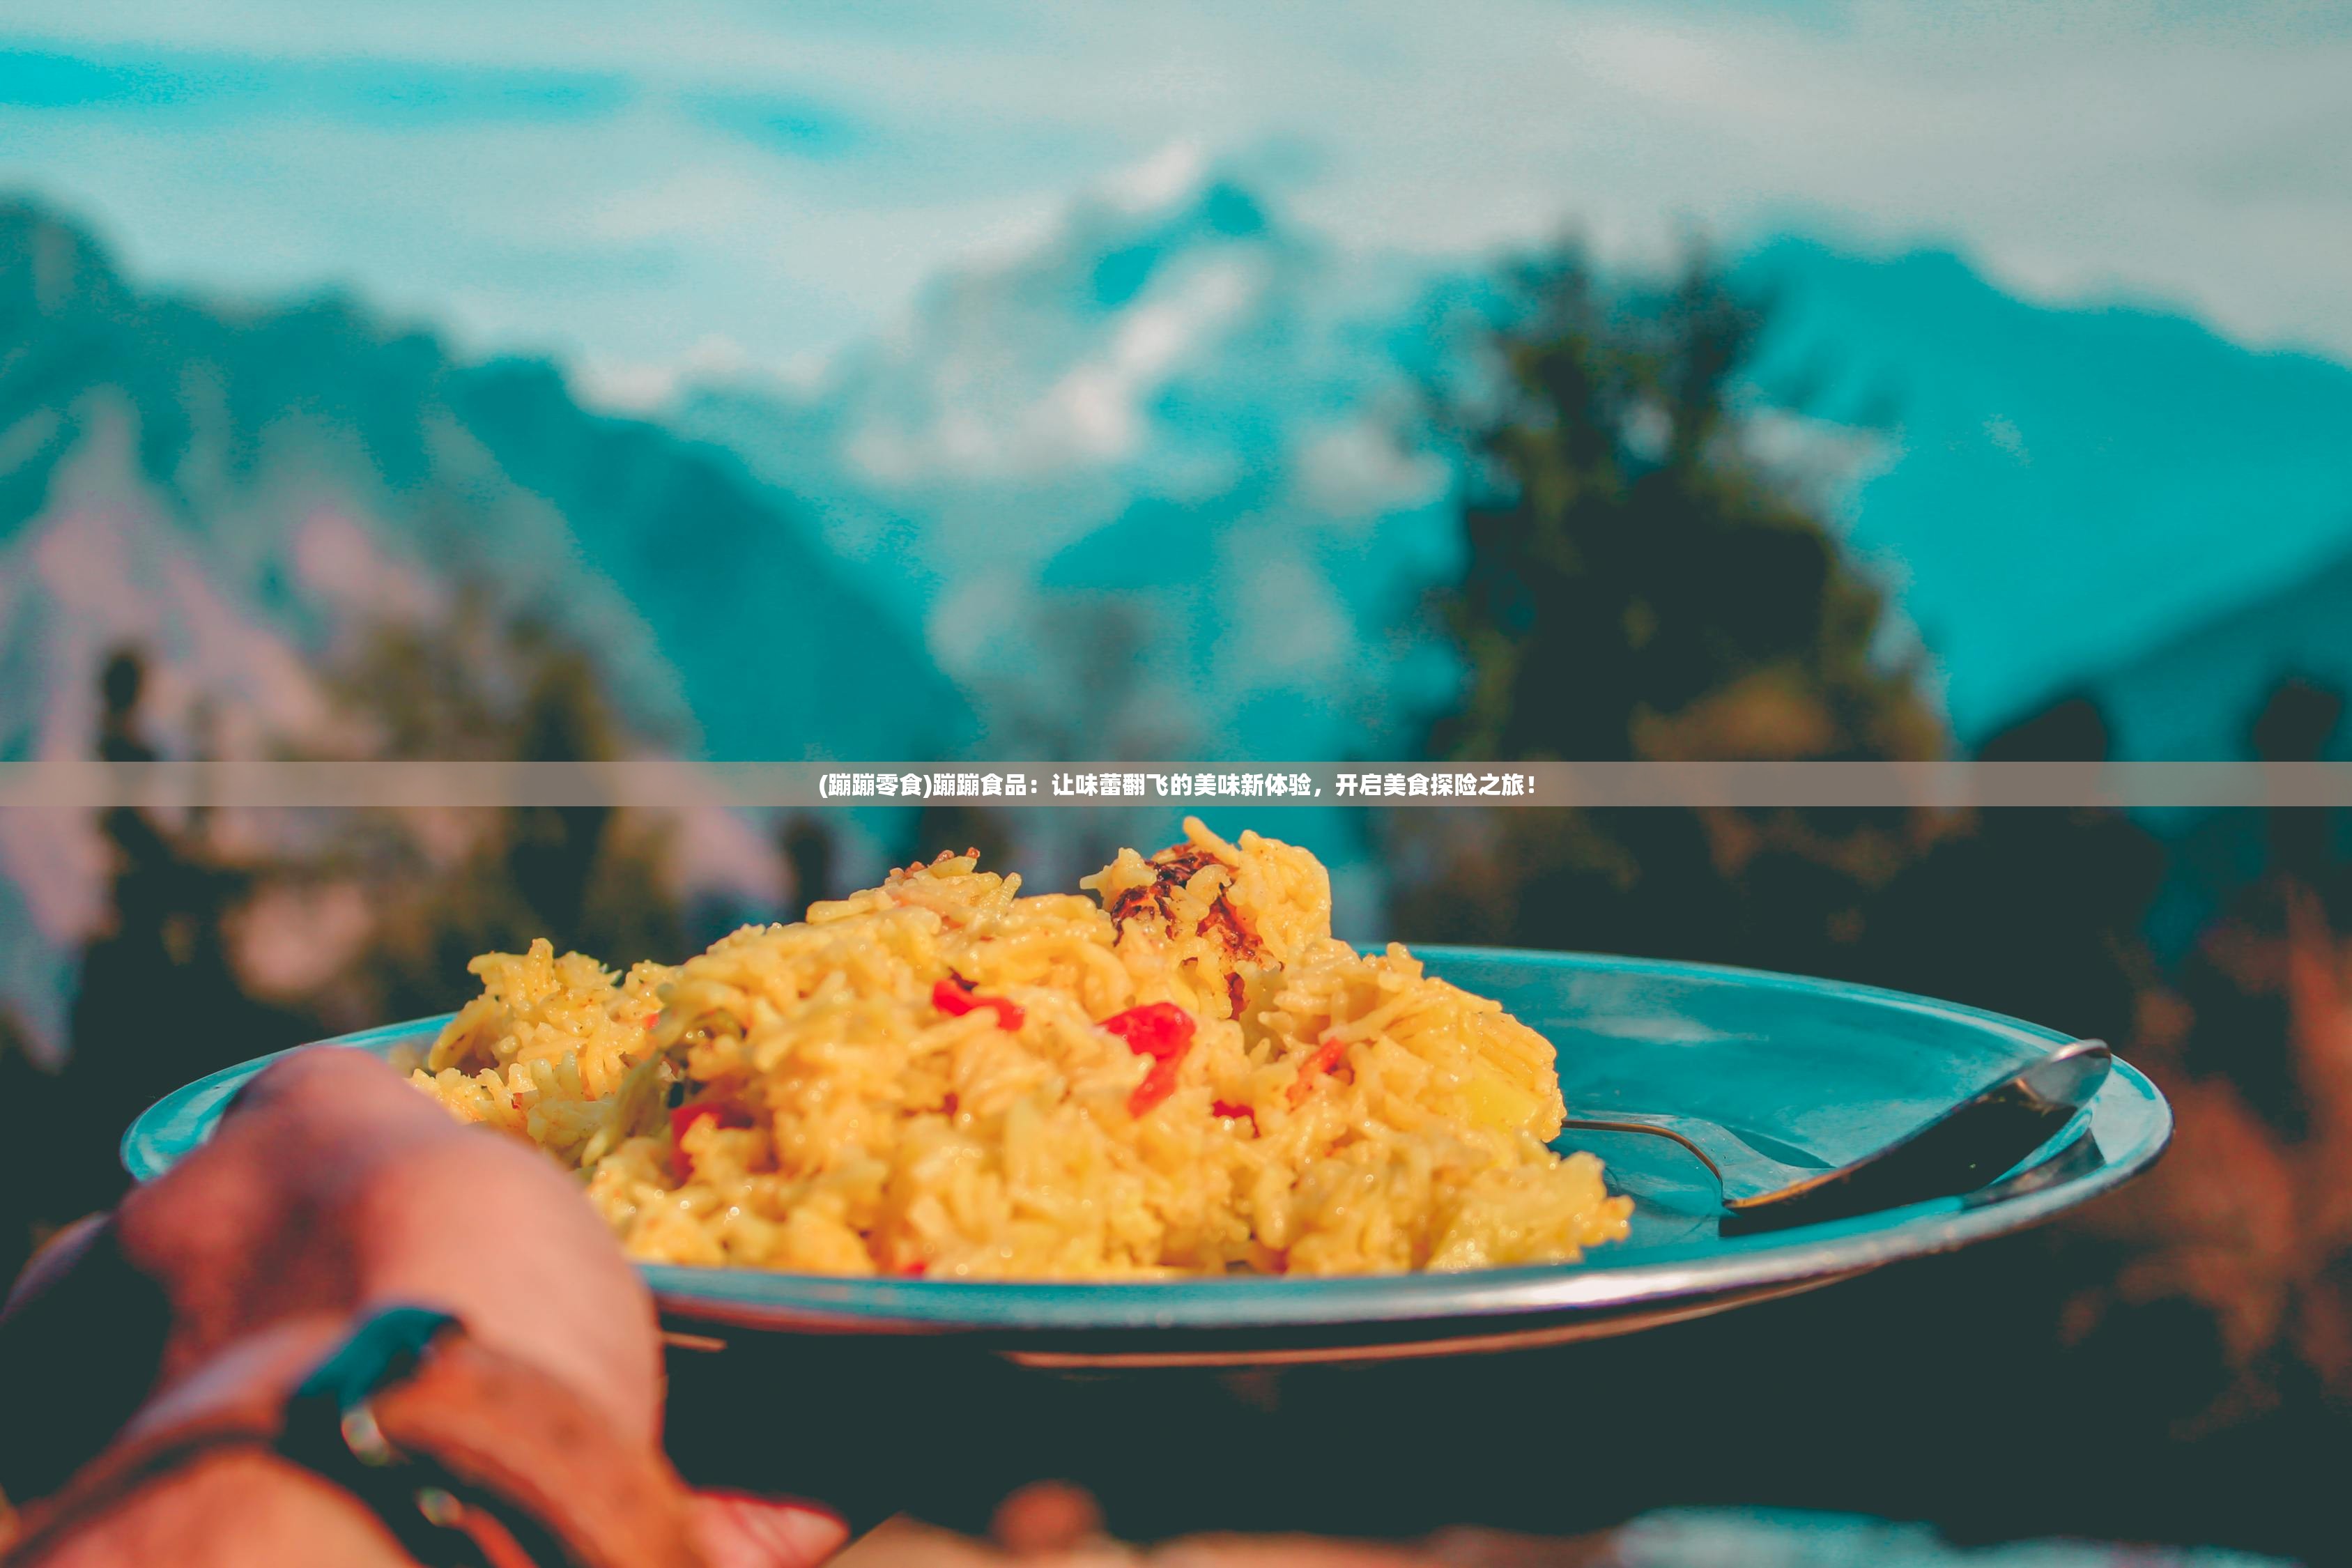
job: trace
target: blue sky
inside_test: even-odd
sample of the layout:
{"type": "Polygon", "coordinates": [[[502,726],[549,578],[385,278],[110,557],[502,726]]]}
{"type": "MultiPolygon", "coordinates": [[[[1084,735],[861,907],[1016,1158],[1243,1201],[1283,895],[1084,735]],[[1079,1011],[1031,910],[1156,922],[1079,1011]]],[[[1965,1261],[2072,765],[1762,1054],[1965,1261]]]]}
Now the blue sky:
{"type": "Polygon", "coordinates": [[[1164,179],[1190,161],[1243,162],[1305,223],[1351,251],[1472,256],[1575,225],[1612,253],[1650,253],[1694,224],[1728,241],[1792,228],[1867,248],[1949,245],[2027,299],[2145,299],[2189,311],[2237,341],[2352,356],[2352,10],[2318,5],[1614,5],[1301,0],[1301,4],[789,5],[416,1],[397,5],[12,0],[0,29],[0,184],[43,192],[95,222],[140,276],[253,295],[339,284],[449,329],[466,347],[555,353],[614,400],[654,400],[681,368],[803,367],[898,317],[926,278],[1034,239],[1082,186],[1164,179]]]}

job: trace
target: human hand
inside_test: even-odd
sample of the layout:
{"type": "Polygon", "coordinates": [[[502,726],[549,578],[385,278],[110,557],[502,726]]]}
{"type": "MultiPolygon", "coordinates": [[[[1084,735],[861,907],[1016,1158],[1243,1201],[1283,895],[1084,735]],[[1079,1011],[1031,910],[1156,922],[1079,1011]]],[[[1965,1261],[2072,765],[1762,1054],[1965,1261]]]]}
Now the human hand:
{"type": "MultiPolygon", "coordinates": [[[[536,1363],[604,1411],[627,1437],[657,1443],[663,1384],[656,1321],[650,1297],[575,1185],[542,1157],[519,1142],[458,1124],[381,1063],[358,1052],[323,1047],[292,1054],[257,1077],[224,1116],[215,1137],[157,1181],[132,1192],[110,1218],[67,1234],[27,1269],[0,1316],[0,1406],[57,1416],[19,1423],[18,1440],[37,1428],[42,1451],[0,1455],[0,1481],[19,1502],[59,1483],[142,1406],[202,1400],[208,1382],[275,1378],[289,1387],[362,1315],[395,1302],[436,1307],[458,1316],[477,1341],[536,1363]]],[[[697,1511],[707,1556],[721,1568],[806,1568],[838,1547],[845,1531],[830,1515],[808,1507],[730,1496],[701,1500],[697,1511]]]]}

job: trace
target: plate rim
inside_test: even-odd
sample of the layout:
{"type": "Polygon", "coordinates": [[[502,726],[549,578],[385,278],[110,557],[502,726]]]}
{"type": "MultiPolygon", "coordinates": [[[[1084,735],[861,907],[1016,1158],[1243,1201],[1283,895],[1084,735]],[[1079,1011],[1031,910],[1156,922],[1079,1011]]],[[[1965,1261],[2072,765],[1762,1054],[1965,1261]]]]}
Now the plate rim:
{"type": "MultiPolygon", "coordinates": [[[[1475,1270],[1292,1279],[1227,1278],[1135,1281],[970,1281],[882,1279],[652,1263],[635,1264],[667,1317],[723,1326],[819,1332],[1085,1337],[1145,1333],[1270,1334],[1599,1315],[1853,1273],[2021,1230],[2126,1184],[2149,1166],[2170,1142],[2175,1122],[2168,1102],[2144,1073],[2121,1058],[2093,1100],[2089,1136],[2097,1136],[2101,1110],[2128,1139],[2093,1169],[1990,1204],[1949,1197],[1755,1236],[1673,1244],[1615,1258],[1603,1247],[1579,1262],[1475,1270]]],[[[2008,1015],[1861,983],[1700,962],[1477,945],[1426,944],[1409,949],[1423,961],[1485,960],[1616,974],[1655,974],[1843,997],[1987,1026],[2026,1046],[2046,1048],[2074,1037],[2008,1015]]],[[[187,1152],[161,1136],[194,1106],[206,1131],[233,1089],[297,1046],[222,1068],[172,1091],[139,1115],[121,1137],[121,1161],[135,1180],[151,1180],[187,1152]]],[[[311,1043],[387,1052],[436,1032],[454,1013],[377,1026],[311,1043]]]]}

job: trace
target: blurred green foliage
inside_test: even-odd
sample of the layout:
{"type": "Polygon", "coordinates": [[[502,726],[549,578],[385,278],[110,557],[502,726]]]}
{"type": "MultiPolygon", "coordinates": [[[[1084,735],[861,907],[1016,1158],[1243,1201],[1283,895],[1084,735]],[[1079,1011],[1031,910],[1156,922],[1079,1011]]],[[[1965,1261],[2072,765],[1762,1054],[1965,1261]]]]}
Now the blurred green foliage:
{"type": "MultiPolygon", "coordinates": [[[[689,942],[673,873],[673,824],[658,815],[599,807],[499,808],[341,813],[272,839],[267,852],[234,847],[209,811],[170,820],[130,807],[108,810],[100,823],[110,851],[106,920],[85,948],[66,1065],[55,1076],[38,1070],[12,1041],[0,1038],[0,1088],[43,1129],[38,1159],[14,1159],[0,1222],[0,1273],[44,1230],[110,1202],[125,1182],[115,1152],[122,1129],[147,1104],[190,1079],[270,1050],[374,1023],[452,1010],[478,989],[466,966],[478,952],[520,949],[537,938],[617,959],[684,956],[689,942]],[[271,900],[289,900],[302,942],[328,950],[330,967],[292,991],[257,980],[248,947],[256,911],[271,900]],[[342,937],[304,915],[338,892],[358,898],[365,919],[342,937]]],[[[620,719],[591,651],[544,622],[502,610],[488,591],[467,589],[440,616],[370,627],[328,676],[359,754],[395,760],[595,761],[623,757],[642,743],[620,719]]],[[[128,647],[114,650],[101,669],[98,755],[126,762],[153,758],[142,721],[146,661],[128,647]]]]}
{"type": "MultiPolygon", "coordinates": [[[[1523,307],[1492,342],[1493,386],[1438,412],[1474,461],[1462,514],[1467,566],[1437,603],[1468,668],[1461,700],[1429,729],[1433,755],[1469,760],[1895,758],[1936,755],[1943,737],[1909,668],[1879,659],[1881,595],[1845,560],[1822,515],[1757,453],[1765,410],[1742,405],[1738,388],[1764,316],[1696,255],[1664,289],[1609,285],[1572,250],[1518,268],[1512,279],[1523,307]]],[[[1415,814],[1393,826],[1396,923],[1409,936],[1738,960],[1817,972],[1840,970],[1861,934],[1862,905],[1908,862],[1936,825],[1897,812],[1727,810],[1415,814]]]]}
{"type": "MultiPolygon", "coordinates": [[[[466,964],[485,951],[519,951],[537,937],[625,964],[640,957],[683,958],[687,950],[686,918],[671,872],[674,824],[662,816],[601,806],[529,806],[438,815],[440,822],[383,812],[362,818],[312,873],[358,878],[376,914],[370,939],[334,983],[333,1011],[353,1021],[408,1017],[450,1009],[477,990],[466,964]]],[[[394,759],[551,762],[615,760],[637,749],[589,651],[540,619],[502,615],[486,592],[465,592],[445,618],[427,623],[390,623],[373,628],[334,685],[344,707],[381,726],[381,755],[394,759]]]]}
{"type": "Polygon", "coordinates": [[[1562,759],[1700,756],[1885,757],[1931,754],[1941,738],[1907,668],[1884,668],[1873,658],[1882,598],[1844,560],[1821,516],[1757,457],[1759,410],[1739,408],[1734,389],[1764,321],[1759,305],[1735,293],[1701,256],[1660,296],[1611,289],[1573,252],[1517,268],[1513,280],[1526,309],[1493,344],[1501,393],[1492,403],[1447,410],[1483,483],[1463,510],[1469,567],[1442,604],[1471,669],[1465,700],[1432,731],[1440,754],[1473,758],[1562,759]]]}

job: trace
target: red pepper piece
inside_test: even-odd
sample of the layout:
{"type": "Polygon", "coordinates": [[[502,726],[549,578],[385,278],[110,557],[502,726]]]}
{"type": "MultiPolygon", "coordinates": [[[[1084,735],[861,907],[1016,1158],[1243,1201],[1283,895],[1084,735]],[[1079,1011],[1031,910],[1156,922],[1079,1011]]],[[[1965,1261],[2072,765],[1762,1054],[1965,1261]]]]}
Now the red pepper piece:
{"type": "Polygon", "coordinates": [[[1250,1106],[1220,1100],[1213,1100],[1213,1114],[1219,1119],[1248,1119],[1255,1127],[1254,1109],[1250,1106]]]}
{"type": "Polygon", "coordinates": [[[927,1273],[928,1264],[926,1260],[919,1259],[905,1266],[898,1270],[900,1275],[910,1278],[921,1278],[927,1273]]]}
{"type": "Polygon", "coordinates": [[[1299,1075],[1288,1090],[1289,1104],[1295,1106],[1302,1102],[1311,1092],[1317,1079],[1338,1066],[1345,1055],[1346,1042],[1337,1038],[1327,1038],[1301,1064],[1299,1075]]]}
{"type": "Polygon", "coordinates": [[[1016,1032],[1024,1022],[1024,1011],[1020,1005],[1004,998],[979,996],[957,979],[952,977],[936,982],[932,994],[932,1003],[937,1009],[952,1016],[960,1016],[982,1007],[995,1011],[999,1028],[1016,1032]]]}
{"type": "Polygon", "coordinates": [[[1176,1088],[1181,1058],[1161,1058],[1154,1060],[1145,1078],[1130,1097],[1129,1107],[1131,1115],[1139,1118],[1169,1097],[1176,1088]]]}
{"type": "Polygon", "coordinates": [[[1174,1092],[1180,1063],[1192,1043],[1197,1023],[1188,1012],[1171,1003],[1160,1002],[1132,1008],[1102,1021],[1100,1026],[1123,1039],[1134,1053],[1153,1058],[1153,1065],[1130,1098],[1130,1114],[1139,1118],[1174,1092]]]}
{"type": "Polygon", "coordinates": [[[1160,1059],[1180,1058],[1189,1047],[1196,1029],[1195,1019],[1183,1009],[1170,1002],[1160,1002],[1132,1008],[1102,1021],[1099,1026],[1125,1040],[1133,1052],[1160,1059]]]}
{"type": "Polygon", "coordinates": [[[705,1100],[672,1108],[668,1112],[673,1139],[672,1162],[674,1172],[681,1182],[691,1179],[693,1173],[693,1158],[683,1148],[683,1138],[688,1130],[703,1120],[715,1120],[722,1129],[747,1129],[756,1124],[749,1110],[734,1100],[705,1100]]]}

